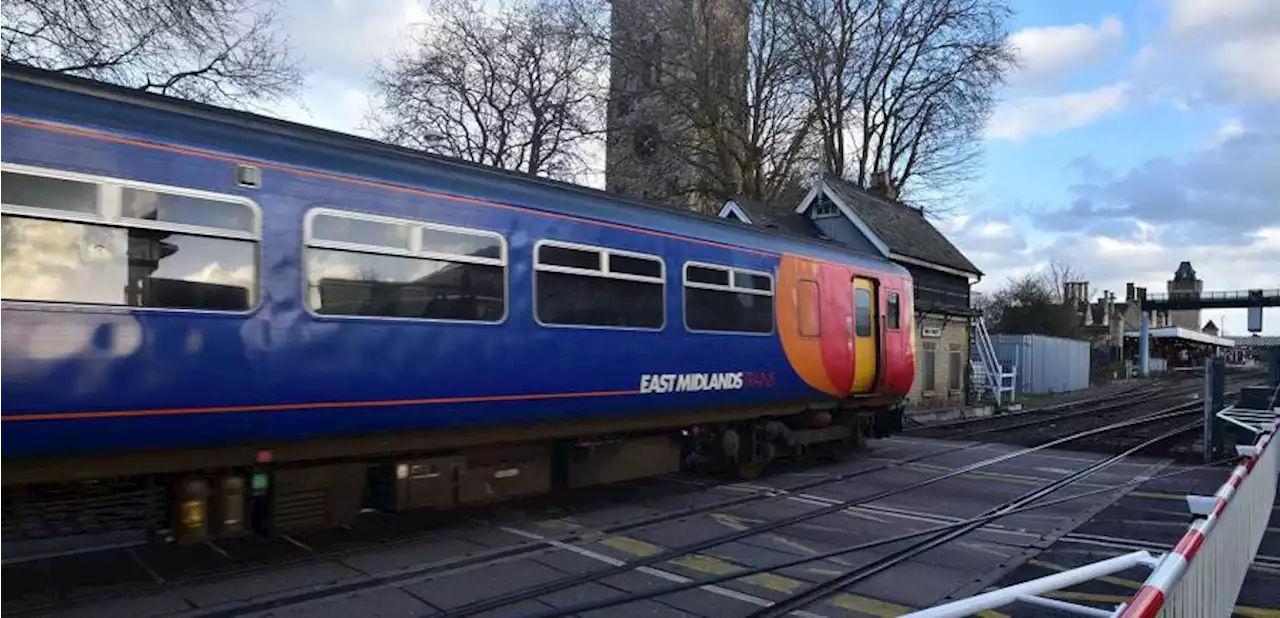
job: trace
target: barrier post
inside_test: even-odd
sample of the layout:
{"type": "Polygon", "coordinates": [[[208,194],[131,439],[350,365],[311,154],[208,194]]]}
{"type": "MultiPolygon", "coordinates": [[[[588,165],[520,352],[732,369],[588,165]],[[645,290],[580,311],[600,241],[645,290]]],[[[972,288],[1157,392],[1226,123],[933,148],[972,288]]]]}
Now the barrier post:
{"type": "Polygon", "coordinates": [[[1144,309],[1140,313],[1139,350],[1140,376],[1144,378],[1149,377],[1149,321],[1148,314],[1144,309]]]}
{"type": "Polygon", "coordinates": [[[1225,366],[1222,358],[1209,357],[1204,360],[1205,369],[1204,376],[1205,391],[1203,399],[1204,405],[1203,444],[1202,451],[1204,462],[1215,461],[1221,457],[1224,449],[1223,422],[1217,418],[1217,412],[1224,407],[1225,374],[1225,366]]]}

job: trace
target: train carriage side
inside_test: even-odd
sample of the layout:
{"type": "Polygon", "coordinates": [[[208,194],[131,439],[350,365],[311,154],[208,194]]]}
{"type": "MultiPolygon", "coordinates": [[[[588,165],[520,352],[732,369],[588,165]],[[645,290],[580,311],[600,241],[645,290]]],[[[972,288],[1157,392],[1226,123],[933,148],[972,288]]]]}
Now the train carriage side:
{"type": "Polygon", "coordinates": [[[157,536],[191,540],[248,533],[250,512],[266,509],[269,532],[349,521],[363,501],[387,509],[455,506],[661,472],[680,464],[679,429],[698,428],[715,439],[697,446],[750,472],[773,457],[817,445],[857,441],[870,419],[887,419],[904,393],[901,331],[872,324],[874,358],[858,357],[848,343],[865,326],[854,317],[856,276],[874,286],[869,319],[887,317],[892,290],[899,289],[902,315],[910,316],[906,271],[881,261],[714,222],[616,203],[609,197],[347,142],[226,120],[216,112],[158,109],[146,97],[107,88],[19,80],[6,73],[4,108],[4,443],[6,504],[40,504],[39,487],[101,493],[104,475],[125,479],[108,491],[139,494],[138,522],[165,521],[157,536]],[[829,286],[801,290],[783,280],[799,267],[829,286]],[[317,490],[329,495],[322,512],[297,512],[317,490]]]}

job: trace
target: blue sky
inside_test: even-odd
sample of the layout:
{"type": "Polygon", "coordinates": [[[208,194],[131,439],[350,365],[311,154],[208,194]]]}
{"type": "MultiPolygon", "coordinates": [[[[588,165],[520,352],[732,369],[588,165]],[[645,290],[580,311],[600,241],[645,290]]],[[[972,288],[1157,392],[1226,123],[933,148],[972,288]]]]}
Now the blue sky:
{"type": "MultiPolygon", "coordinates": [[[[1011,34],[1021,65],[1000,94],[1001,101],[986,130],[984,168],[961,208],[940,226],[987,274],[976,288],[991,291],[1013,277],[1060,259],[1085,275],[1095,296],[1105,289],[1123,296],[1126,281],[1160,292],[1181,260],[1190,260],[1209,291],[1280,286],[1280,0],[1015,0],[1011,34]]],[[[374,61],[404,44],[406,30],[425,17],[417,0],[288,0],[281,14],[287,31],[311,72],[302,101],[275,110],[283,117],[338,130],[358,132],[369,103],[367,75],[374,61]]],[[[1202,318],[1224,321],[1228,333],[1246,334],[1243,310],[1209,312],[1202,318]]],[[[1280,334],[1280,310],[1269,310],[1264,319],[1266,334],[1280,334]]]]}

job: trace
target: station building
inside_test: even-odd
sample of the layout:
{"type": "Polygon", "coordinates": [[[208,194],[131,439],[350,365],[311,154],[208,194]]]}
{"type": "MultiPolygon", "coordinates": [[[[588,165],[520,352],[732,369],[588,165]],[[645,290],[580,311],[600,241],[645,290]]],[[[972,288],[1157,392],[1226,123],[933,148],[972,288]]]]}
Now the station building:
{"type": "MultiPolygon", "coordinates": [[[[1131,282],[1126,284],[1124,301],[1117,302],[1115,294],[1105,289],[1097,300],[1090,300],[1089,282],[1076,281],[1064,283],[1063,301],[1074,309],[1079,319],[1078,328],[1084,338],[1090,341],[1094,349],[1095,365],[1125,365],[1129,374],[1137,367],[1141,309],[1147,297],[1147,289],[1131,282]]],[[[1156,371],[1201,365],[1207,356],[1224,356],[1230,362],[1237,362],[1242,353],[1234,349],[1233,340],[1220,336],[1218,326],[1211,321],[1200,326],[1201,312],[1197,310],[1149,311],[1149,321],[1151,370],[1156,371]]],[[[1189,261],[1180,263],[1165,288],[1170,295],[1199,296],[1204,286],[1189,261]]]]}
{"type": "Polygon", "coordinates": [[[853,251],[884,257],[907,269],[913,277],[916,333],[916,375],[907,401],[914,406],[963,406],[969,391],[972,319],[980,314],[970,304],[970,287],[983,273],[927,219],[923,210],[899,201],[896,190],[883,174],[867,190],[837,178],[822,178],[794,208],[785,210],[736,198],[727,201],[718,215],[741,223],[778,229],[844,245],[853,251]]]}

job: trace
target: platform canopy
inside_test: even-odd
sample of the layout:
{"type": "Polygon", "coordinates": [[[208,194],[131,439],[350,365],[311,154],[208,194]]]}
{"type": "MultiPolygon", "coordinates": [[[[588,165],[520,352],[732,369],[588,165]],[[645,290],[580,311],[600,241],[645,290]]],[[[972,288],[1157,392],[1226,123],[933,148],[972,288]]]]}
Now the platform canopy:
{"type": "MultiPolygon", "coordinates": [[[[1149,336],[1153,339],[1167,339],[1180,340],[1222,347],[1234,347],[1235,343],[1232,339],[1219,337],[1193,330],[1174,326],[1149,329],[1149,336]]],[[[1125,333],[1126,337],[1139,338],[1140,330],[1130,330],[1125,333]]]]}
{"type": "Polygon", "coordinates": [[[1234,341],[1236,346],[1243,347],[1248,347],[1269,348],[1280,347],[1280,336],[1242,336],[1240,337],[1229,337],[1234,341]]]}

